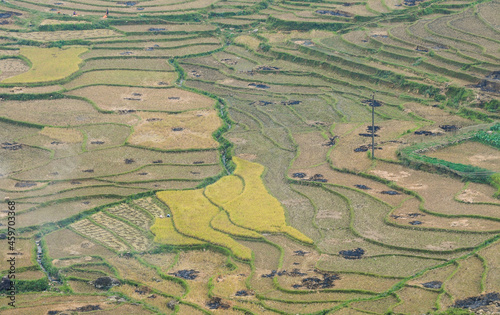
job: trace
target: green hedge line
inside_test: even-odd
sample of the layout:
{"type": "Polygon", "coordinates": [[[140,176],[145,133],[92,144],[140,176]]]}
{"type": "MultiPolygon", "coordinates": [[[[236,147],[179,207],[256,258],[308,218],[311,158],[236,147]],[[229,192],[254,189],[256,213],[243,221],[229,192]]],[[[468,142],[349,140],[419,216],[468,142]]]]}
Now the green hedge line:
{"type": "Polygon", "coordinates": [[[333,23],[317,22],[289,21],[281,20],[275,17],[271,16],[268,18],[268,22],[271,28],[279,30],[298,30],[305,31],[315,29],[331,31],[337,31],[343,28],[354,25],[353,23],[333,23]]]}
{"type": "Polygon", "coordinates": [[[20,293],[29,292],[40,292],[48,290],[50,288],[49,285],[48,279],[47,277],[43,277],[43,278],[35,280],[15,280],[14,282],[16,290],[16,292],[20,293]]]}

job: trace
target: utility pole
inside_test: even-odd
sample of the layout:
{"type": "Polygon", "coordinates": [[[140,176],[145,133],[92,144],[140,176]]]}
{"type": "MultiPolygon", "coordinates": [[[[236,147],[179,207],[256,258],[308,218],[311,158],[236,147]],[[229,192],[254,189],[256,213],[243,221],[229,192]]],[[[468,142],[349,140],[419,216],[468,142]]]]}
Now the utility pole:
{"type": "Polygon", "coordinates": [[[372,108],[372,144],[372,160],[375,158],[374,155],[375,148],[374,143],[375,143],[374,139],[375,135],[374,115],[375,101],[374,97],[375,95],[375,91],[372,95],[372,100],[371,104],[372,108]]]}

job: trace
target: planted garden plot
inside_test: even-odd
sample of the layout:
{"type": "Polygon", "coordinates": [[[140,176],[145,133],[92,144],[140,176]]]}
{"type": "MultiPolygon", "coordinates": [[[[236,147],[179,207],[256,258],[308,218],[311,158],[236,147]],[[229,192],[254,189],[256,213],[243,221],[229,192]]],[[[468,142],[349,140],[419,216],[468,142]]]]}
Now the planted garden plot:
{"type": "Polygon", "coordinates": [[[147,230],[151,224],[152,218],[141,210],[139,210],[134,207],[130,206],[126,204],[121,204],[107,209],[106,208],[106,212],[124,219],[145,230],[147,230]]]}
{"type": "Polygon", "coordinates": [[[158,205],[153,199],[153,197],[146,197],[144,198],[136,199],[131,202],[136,205],[150,213],[152,216],[156,218],[165,216],[165,210],[158,205]]]}
{"type": "Polygon", "coordinates": [[[143,251],[149,249],[151,245],[151,243],[148,238],[138,230],[122,221],[113,218],[108,216],[101,212],[98,213],[93,215],[92,214],[91,218],[94,222],[112,231],[119,237],[132,246],[132,248],[138,251],[143,251]]]}
{"type": "Polygon", "coordinates": [[[97,225],[86,219],[84,219],[69,226],[78,233],[83,235],[94,241],[98,241],[105,246],[115,251],[120,252],[130,248],[113,234],[107,230],[97,225]]]}

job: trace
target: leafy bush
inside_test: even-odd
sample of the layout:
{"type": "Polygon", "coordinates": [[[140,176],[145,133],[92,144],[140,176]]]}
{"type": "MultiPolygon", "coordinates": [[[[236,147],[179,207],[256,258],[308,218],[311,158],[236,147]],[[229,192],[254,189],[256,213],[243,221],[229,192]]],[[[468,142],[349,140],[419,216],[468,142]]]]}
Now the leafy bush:
{"type": "Polygon", "coordinates": [[[17,280],[15,281],[16,291],[19,292],[38,292],[45,291],[49,289],[49,285],[47,277],[45,277],[40,279],[34,280],[17,280]]]}
{"type": "Polygon", "coordinates": [[[500,149],[500,132],[496,132],[488,133],[484,131],[480,131],[474,136],[474,140],[493,146],[500,149]]]}
{"type": "Polygon", "coordinates": [[[494,99],[480,105],[479,107],[491,112],[495,112],[495,113],[500,111],[500,101],[495,99],[494,99]]]}

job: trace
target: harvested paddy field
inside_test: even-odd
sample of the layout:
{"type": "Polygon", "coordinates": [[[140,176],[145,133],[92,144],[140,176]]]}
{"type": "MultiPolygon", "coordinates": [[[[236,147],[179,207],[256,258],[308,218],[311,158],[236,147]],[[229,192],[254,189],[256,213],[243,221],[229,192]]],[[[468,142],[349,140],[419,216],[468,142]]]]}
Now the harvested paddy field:
{"type": "MultiPolygon", "coordinates": [[[[2,299],[0,314],[59,314],[74,313],[121,314],[452,314],[459,308],[478,313],[498,312],[499,231],[499,56],[498,1],[371,0],[346,3],[286,1],[274,2],[198,0],[90,1],[13,0],[0,4],[0,193],[5,202],[0,214],[1,277],[9,273],[8,257],[16,257],[16,309],[2,299]],[[14,218],[16,243],[10,240],[14,218]],[[489,304],[472,309],[473,301],[489,304]]],[[[4,281],[0,286],[0,297],[9,294],[4,281]]]]}
{"type": "Polygon", "coordinates": [[[73,90],[67,94],[87,98],[96,104],[100,109],[109,111],[130,110],[173,112],[182,112],[190,110],[206,108],[213,108],[214,104],[214,100],[202,95],[176,88],[149,88],[117,86],[109,86],[101,85],[97,86],[85,87],[73,90]]]}
{"type": "Polygon", "coordinates": [[[94,71],[86,72],[63,86],[67,89],[73,89],[77,87],[83,87],[93,85],[101,85],[105,84],[110,85],[135,86],[145,86],[147,87],[152,86],[159,87],[171,85],[177,76],[175,72],[140,71],[140,70],[135,71],[129,70],[96,70],[94,71]]]}
{"type": "Polygon", "coordinates": [[[427,156],[444,160],[456,163],[473,165],[482,168],[498,172],[500,171],[500,151],[496,148],[473,141],[469,141],[454,146],[450,146],[433,152],[426,153],[427,156]]]}
{"type": "Polygon", "coordinates": [[[134,128],[134,132],[128,140],[130,144],[146,147],[156,148],[166,150],[201,149],[215,148],[219,145],[212,137],[212,133],[221,126],[221,121],[214,109],[202,110],[185,112],[177,114],[153,113],[144,112],[140,114],[141,122],[134,128]]]}

